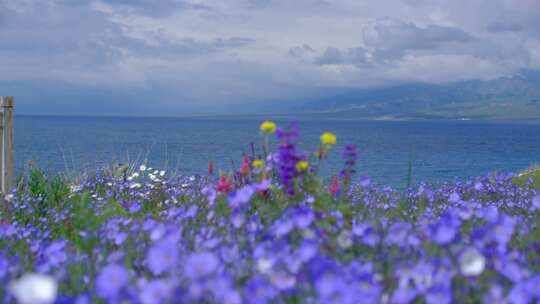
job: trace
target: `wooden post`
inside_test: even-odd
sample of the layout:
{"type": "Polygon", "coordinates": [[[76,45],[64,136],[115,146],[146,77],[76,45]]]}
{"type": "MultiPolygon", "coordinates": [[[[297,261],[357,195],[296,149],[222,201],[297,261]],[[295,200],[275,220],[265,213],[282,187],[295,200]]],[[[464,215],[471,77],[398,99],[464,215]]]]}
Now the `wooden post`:
{"type": "Polygon", "coordinates": [[[2,111],[2,126],[1,130],[2,136],[0,144],[2,157],[0,168],[1,192],[8,195],[12,190],[13,174],[13,164],[14,160],[13,149],[14,145],[13,136],[13,97],[9,96],[7,97],[1,97],[0,104],[2,111]]]}
{"type": "Polygon", "coordinates": [[[4,134],[5,126],[4,117],[5,117],[3,109],[4,99],[4,97],[0,96],[0,192],[4,194],[4,134]]]}

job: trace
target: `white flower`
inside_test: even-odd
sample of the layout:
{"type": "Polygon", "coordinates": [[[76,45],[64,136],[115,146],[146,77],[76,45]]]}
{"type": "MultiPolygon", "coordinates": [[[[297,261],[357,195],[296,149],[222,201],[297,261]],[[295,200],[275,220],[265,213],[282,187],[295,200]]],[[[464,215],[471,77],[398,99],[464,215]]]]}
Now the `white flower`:
{"type": "Polygon", "coordinates": [[[13,194],[9,194],[5,196],[5,200],[9,202],[13,200],[14,196],[13,194]]]}
{"type": "Polygon", "coordinates": [[[139,177],[141,175],[137,172],[134,172],[134,173],[130,175],[127,179],[129,181],[135,180],[134,179],[139,177]]]}
{"type": "Polygon", "coordinates": [[[477,249],[472,248],[467,250],[460,255],[459,262],[461,273],[466,276],[478,276],[484,271],[486,262],[485,258],[477,249]]]}
{"type": "Polygon", "coordinates": [[[18,280],[11,282],[9,288],[12,295],[16,298],[18,303],[25,304],[47,304],[52,303],[55,301],[57,293],[57,282],[52,277],[41,274],[32,273],[30,274],[26,274],[18,280]]]}
{"type": "Polygon", "coordinates": [[[162,171],[159,172],[159,174],[162,178],[164,176],[166,172],[162,170],[162,171]]]}
{"type": "Polygon", "coordinates": [[[139,183],[134,183],[130,185],[130,189],[140,188],[141,186],[141,184],[139,183]]]}
{"type": "Polygon", "coordinates": [[[147,168],[146,165],[140,165],[139,170],[142,171],[146,171],[147,168]]]}
{"type": "Polygon", "coordinates": [[[263,258],[257,260],[257,268],[259,272],[263,273],[263,274],[267,272],[271,269],[273,265],[273,261],[269,259],[263,258]]]}
{"type": "Polygon", "coordinates": [[[338,235],[337,240],[338,244],[341,248],[346,249],[352,246],[353,242],[352,237],[352,233],[348,230],[344,230],[338,235]]]}
{"type": "Polygon", "coordinates": [[[316,234],[313,230],[309,229],[304,229],[303,231],[303,235],[305,239],[314,239],[318,236],[316,234]]]}
{"type": "Polygon", "coordinates": [[[78,192],[82,190],[82,186],[78,185],[71,185],[70,188],[71,192],[78,192]]]}

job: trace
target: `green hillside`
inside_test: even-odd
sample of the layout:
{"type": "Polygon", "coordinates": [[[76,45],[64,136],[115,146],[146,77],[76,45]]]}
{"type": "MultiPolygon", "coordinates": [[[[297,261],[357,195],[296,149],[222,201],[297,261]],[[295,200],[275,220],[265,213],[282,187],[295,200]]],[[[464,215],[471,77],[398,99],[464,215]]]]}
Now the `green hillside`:
{"type": "Polygon", "coordinates": [[[344,118],[376,118],[387,119],[428,118],[528,120],[540,119],[540,72],[532,71],[525,71],[518,75],[487,81],[465,81],[446,84],[409,84],[386,88],[351,90],[333,97],[310,102],[295,110],[305,113],[344,118]]]}

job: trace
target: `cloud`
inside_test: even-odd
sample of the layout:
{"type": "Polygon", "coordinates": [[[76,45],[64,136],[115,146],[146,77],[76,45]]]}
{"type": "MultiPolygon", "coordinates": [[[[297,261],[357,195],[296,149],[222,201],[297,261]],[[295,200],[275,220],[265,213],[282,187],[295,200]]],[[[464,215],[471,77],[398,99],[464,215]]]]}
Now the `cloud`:
{"type": "MultiPolygon", "coordinates": [[[[64,5],[63,1],[51,2],[47,5],[30,1],[26,3],[7,0],[5,4],[10,11],[9,16],[1,30],[2,38],[0,42],[0,64],[11,73],[0,73],[0,80],[16,80],[55,79],[59,81],[91,86],[144,86],[152,68],[168,64],[172,65],[178,60],[191,60],[195,57],[209,56],[227,49],[243,47],[254,42],[252,38],[231,36],[195,37],[180,35],[171,35],[167,29],[138,28],[132,24],[115,21],[116,14],[114,10],[109,11],[97,10],[90,4],[64,5]]],[[[146,7],[145,1],[109,1],[121,5],[128,2],[132,5],[140,5],[141,9],[146,7]]]]}
{"type": "Polygon", "coordinates": [[[520,25],[515,23],[508,23],[497,21],[496,22],[490,23],[486,28],[489,32],[493,33],[508,32],[520,32],[523,30],[523,26],[520,25]]]}
{"type": "Polygon", "coordinates": [[[143,0],[101,0],[101,3],[110,5],[124,13],[143,15],[153,17],[162,17],[171,15],[180,10],[193,10],[212,11],[211,7],[195,2],[179,0],[161,0],[158,2],[143,0]]]}
{"type": "Polygon", "coordinates": [[[383,0],[379,1],[329,0],[172,0],[156,1],[134,0],[0,0],[0,90],[19,92],[30,109],[56,112],[67,107],[89,111],[84,94],[107,99],[99,109],[118,112],[127,107],[145,114],[149,109],[134,96],[156,96],[152,108],[165,114],[203,111],[220,107],[226,110],[233,104],[249,105],[288,102],[352,87],[389,86],[398,83],[417,81],[440,82],[468,79],[487,79],[512,74],[522,69],[540,69],[540,3],[536,0],[509,1],[383,0]],[[57,109],[40,107],[37,96],[55,99],[59,96],[71,96],[64,103],[57,101],[57,109]],[[117,106],[104,106],[108,102],[117,106]]]}
{"type": "Polygon", "coordinates": [[[325,50],[323,54],[315,59],[315,63],[318,65],[338,65],[342,64],[363,65],[367,64],[369,62],[367,50],[361,47],[349,48],[345,50],[341,50],[337,48],[330,47],[325,50]]]}
{"type": "Polygon", "coordinates": [[[293,57],[298,58],[302,58],[308,56],[314,52],[314,49],[310,46],[306,44],[302,45],[293,47],[289,49],[288,54],[293,57]]]}
{"type": "Polygon", "coordinates": [[[404,51],[409,50],[435,49],[443,47],[449,43],[465,43],[473,41],[474,37],[459,28],[430,24],[425,27],[420,27],[411,22],[405,22],[400,20],[384,19],[372,23],[363,29],[363,35],[364,43],[369,47],[380,49],[396,49],[404,51]]]}

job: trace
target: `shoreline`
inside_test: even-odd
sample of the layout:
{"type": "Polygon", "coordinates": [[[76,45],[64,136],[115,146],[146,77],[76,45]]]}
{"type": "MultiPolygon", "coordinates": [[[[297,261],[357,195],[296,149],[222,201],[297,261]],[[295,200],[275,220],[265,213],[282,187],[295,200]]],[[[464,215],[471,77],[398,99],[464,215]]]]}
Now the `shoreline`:
{"type": "Polygon", "coordinates": [[[229,114],[207,115],[166,116],[162,116],[116,115],[81,115],[59,114],[20,114],[16,113],[14,117],[24,117],[49,118],[53,117],[70,118],[86,118],[109,119],[113,118],[126,119],[168,119],[209,120],[215,119],[222,120],[250,120],[259,121],[262,119],[286,120],[309,121],[317,120],[322,121],[375,122],[407,122],[416,123],[420,122],[447,123],[453,122],[460,123],[475,123],[498,124],[540,124],[540,118],[514,119],[507,119],[489,118],[485,119],[473,118],[418,118],[389,116],[371,117],[347,118],[341,118],[332,116],[324,117],[317,117],[313,115],[321,115],[321,113],[311,114],[292,114],[288,113],[284,114],[279,113],[261,114],[229,114]]]}

